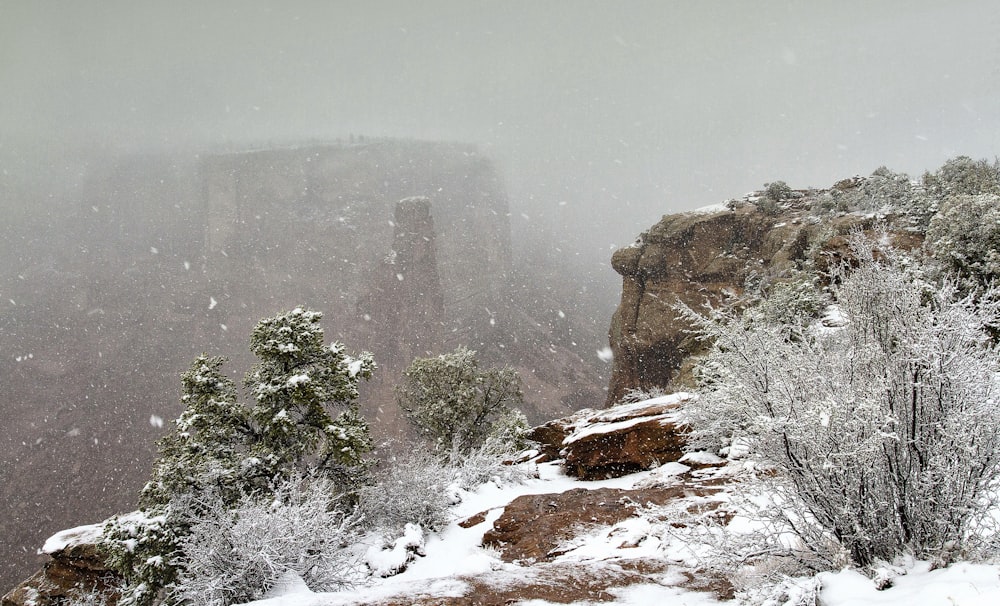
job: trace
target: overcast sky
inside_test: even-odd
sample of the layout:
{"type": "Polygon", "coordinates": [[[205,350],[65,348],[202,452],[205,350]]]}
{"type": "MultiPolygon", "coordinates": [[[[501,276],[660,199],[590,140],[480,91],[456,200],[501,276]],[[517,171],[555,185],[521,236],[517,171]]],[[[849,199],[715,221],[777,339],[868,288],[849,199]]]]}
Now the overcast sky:
{"type": "Polygon", "coordinates": [[[0,0],[0,151],[76,149],[80,146],[138,150],[207,144],[241,144],[359,134],[458,140],[479,143],[503,168],[518,221],[569,222],[589,245],[604,250],[626,243],[665,213],[718,202],[782,178],[794,187],[819,186],[884,165],[916,175],[957,154],[993,158],[1000,148],[1000,8],[995,0],[936,1],[907,0],[757,1],[422,1],[418,2],[168,1],[164,2],[0,0]]]}

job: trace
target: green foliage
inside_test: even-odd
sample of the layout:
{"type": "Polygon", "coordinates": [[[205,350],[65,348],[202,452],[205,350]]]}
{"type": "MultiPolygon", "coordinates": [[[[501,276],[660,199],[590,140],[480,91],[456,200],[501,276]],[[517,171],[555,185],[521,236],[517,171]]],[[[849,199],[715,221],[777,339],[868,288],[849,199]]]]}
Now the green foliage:
{"type": "Polygon", "coordinates": [[[1000,160],[995,160],[991,163],[984,159],[976,161],[966,156],[959,156],[945,162],[943,166],[934,173],[926,173],[923,178],[924,186],[936,197],[940,199],[948,196],[965,194],[972,195],[989,193],[1000,194],[1000,160]]]}
{"type": "Polygon", "coordinates": [[[149,606],[162,601],[164,589],[177,579],[178,570],[174,561],[178,551],[178,543],[185,529],[169,521],[170,507],[163,505],[114,517],[107,521],[99,547],[109,568],[116,571],[123,579],[125,588],[119,604],[126,606],[149,606]]]}
{"type": "Polygon", "coordinates": [[[793,190],[783,181],[777,181],[765,184],[764,195],[757,203],[758,208],[762,213],[770,215],[776,215],[780,213],[782,209],[782,203],[793,197],[793,190]]]}
{"type": "Polygon", "coordinates": [[[793,191],[787,183],[781,180],[765,184],[764,197],[775,202],[781,202],[791,198],[793,194],[793,191]]]}
{"type": "Polygon", "coordinates": [[[513,408],[501,411],[496,415],[486,439],[486,443],[493,442],[507,446],[513,452],[520,451],[527,447],[526,435],[530,428],[527,418],[521,410],[513,408]]]}
{"type": "Polygon", "coordinates": [[[365,456],[371,449],[370,431],[357,406],[358,382],[371,376],[375,367],[371,354],[349,357],[341,344],[324,345],[319,313],[299,308],[261,321],[252,333],[250,347],[260,360],[247,375],[244,383],[253,399],[252,406],[239,402],[234,383],[220,372],[225,358],[200,355],[182,376],[182,400],[186,408],[175,424],[175,430],[159,442],[160,451],[151,478],[140,495],[141,511],[110,521],[102,548],[108,555],[109,564],[126,579],[127,602],[145,606],[161,599],[164,591],[184,571],[183,565],[192,525],[210,507],[223,509],[244,506],[250,501],[266,501],[294,477],[317,478],[345,491],[361,485],[368,474],[365,456]],[[342,409],[334,417],[332,408],[342,409]]]}
{"type": "Polygon", "coordinates": [[[504,426],[511,427],[523,421],[511,417],[511,407],[523,404],[519,375],[510,367],[480,370],[475,352],[461,347],[452,352],[429,358],[416,358],[404,373],[404,381],[397,391],[397,402],[414,425],[434,442],[436,449],[443,452],[464,453],[481,444],[494,432],[509,432],[504,426]]]}
{"type": "Polygon", "coordinates": [[[838,202],[850,210],[875,211],[902,209],[908,206],[916,193],[909,176],[904,173],[895,173],[884,167],[880,167],[869,176],[863,179],[858,179],[856,186],[838,192],[838,202]]]}
{"type": "Polygon", "coordinates": [[[791,279],[774,282],[765,289],[764,296],[753,306],[747,309],[746,320],[803,325],[820,316],[829,303],[829,298],[821,289],[818,276],[807,272],[802,272],[791,279]]]}
{"type": "Polygon", "coordinates": [[[250,413],[256,427],[255,443],[251,451],[253,463],[258,467],[257,473],[271,480],[276,475],[285,474],[305,464],[318,474],[342,477],[345,469],[362,465],[364,454],[371,450],[368,428],[357,409],[358,383],[372,375],[375,365],[371,354],[365,352],[357,358],[348,357],[341,344],[323,345],[323,332],[319,325],[322,313],[296,308],[290,312],[262,320],[252,332],[250,349],[260,360],[246,376],[245,383],[254,400],[250,413]],[[344,411],[334,419],[328,411],[331,406],[345,407],[344,411]]]}
{"type": "Polygon", "coordinates": [[[1000,277],[1000,195],[995,194],[963,195],[950,196],[941,206],[940,210],[929,223],[925,244],[931,256],[959,275],[965,288],[983,288],[1000,277]]]}
{"type": "Polygon", "coordinates": [[[166,436],[158,443],[160,455],[155,464],[151,480],[143,489],[140,498],[140,506],[165,505],[174,495],[189,493],[200,493],[210,488],[217,490],[234,500],[242,491],[242,463],[253,440],[253,431],[247,407],[238,402],[234,383],[220,371],[226,358],[202,355],[195,359],[188,370],[181,375],[183,389],[181,400],[187,407],[175,423],[175,431],[166,436]]]}

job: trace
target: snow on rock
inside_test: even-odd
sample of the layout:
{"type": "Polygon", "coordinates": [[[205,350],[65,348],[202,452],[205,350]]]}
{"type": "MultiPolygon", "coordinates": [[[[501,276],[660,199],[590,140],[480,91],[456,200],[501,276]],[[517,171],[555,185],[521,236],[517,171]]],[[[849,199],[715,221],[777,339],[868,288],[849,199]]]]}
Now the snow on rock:
{"type": "Polygon", "coordinates": [[[687,463],[699,466],[708,466],[725,464],[725,460],[718,456],[708,452],[701,451],[697,452],[691,452],[684,455],[679,461],[681,463],[687,463]]]}
{"type": "Polygon", "coordinates": [[[51,555],[75,546],[85,544],[93,544],[98,541],[102,535],[104,523],[86,525],[60,531],[46,540],[41,549],[40,553],[51,555]]]}
{"type": "Polygon", "coordinates": [[[406,523],[403,536],[395,540],[391,548],[385,549],[378,545],[370,546],[365,555],[365,562],[375,575],[382,577],[392,576],[406,569],[408,563],[417,555],[421,555],[425,543],[423,530],[419,525],[406,523]]]}
{"type": "MultiPolygon", "coordinates": [[[[746,465],[729,462],[726,467],[684,472],[686,465],[674,463],[614,479],[584,482],[568,477],[557,463],[538,464],[539,477],[521,484],[500,486],[490,483],[464,493],[453,509],[453,522],[440,532],[426,535],[413,525],[387,549],[381,544],[367,552],[369,567],[387,570],[405,558],[411,559],[398,575],[385,577],[374,573],[368,583],[333,593],[313,593],[291,578],[287,587],[273,589],[266,599],[253,604],[261,606],[350,606],[364,604],[405,605],[511,603],[539,606],[559,604],[591,606],[595,590],[603,593],[600,603],[623,606],[658,604],[683,604],[701,606],[738,603],[701,567],[712,554],[674,534],[677,518],[670,512],[682,512],[694,507],[703,511],[710,500],[725,506],[728,493],[724,479],[746,465]],[[538,495],[538,511],[546,514],[552,501],[567,502],[560,494],[590,490],[591,510],[605,509],[616,517],[599,522],[581,518],[575,535],[566,537],[556,548],[546,547],[542,561],[515,563],[501,560],[497,548],[483,547],[483,533],[494,527],[513,501],[521,495],[538,495]],[[656,507],[607,507],[624,495],[607,493],[608,488],[626,491],[670,480],[678,500],[662,509],[656,507]],[[413,545],[422,545],[423,557],[412,559],[413,545]],[[697,496],[696,484],[716,492],[697,496]],[[463,525],[472,516],[477,522],[463,525]]],[[[975,606],[1000,604],[1000,578],[997,567],[962,563],[934,571],[927,564],[911,562],[886,590],[876,591],[873,581],[853,571],[821,573],[818,577],[789,579],[782,587],[787,590],[819,591],[819,603],[830,606],[890,605],[925,606],[948,604],[975,606]]],[[[685,460],[689,464],[725,462],[705,453],[694,453],[685,460]]],[[[771,590],[762,590],[760,604],[773,595],[771,590]]],[[[644,501],[633,493],[631,503],[644,501]]]]}
{"type": "Polygon", "coordinates": [[[682,404],[695,398],[694,394],[681,392],[632,403],[623,404],[604,410],[584,410],[533,429],[527,438],[541,444],[543,452],[548,459],[564,457],[568,472],[582,479],[593,479],[619,476],[648,468],[655,463],[675,461],[684,455],[685,433],[678,412],[682,404]]]}

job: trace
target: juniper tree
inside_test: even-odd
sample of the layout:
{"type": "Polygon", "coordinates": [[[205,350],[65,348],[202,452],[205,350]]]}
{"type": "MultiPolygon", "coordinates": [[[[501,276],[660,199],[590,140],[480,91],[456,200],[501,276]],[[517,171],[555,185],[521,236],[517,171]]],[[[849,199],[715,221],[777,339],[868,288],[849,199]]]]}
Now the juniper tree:
{"type": "Polygon", "coordinates": [[[200,493],[212,488],[233,502],[243,490],[242,463],[253,440],[254,430],[247,407],[239,402],[233,381],[220,372],[226,359],[222,357],[209,357],[203,354],[193,361],[190,367],[181,377],[183,387],[181,401],[186,407],[175,423],[175,430],[159,441],[159,454],[151,479],[142,490],[139,504],[146,506],[165,504],[172,496],[185,493],[200,493]]]}
{"type": "Polygon", "coordinates": [[[252,447],[250,463],[259,467],[258,475],[271,479],[299,470],[341,481],[352,481],[354,473],[362,464],[365,453],[372,449],[368,425],[360,414],[357,403],[359,381],[370,377],[376,367],[371,354],[366,352],[355,358],[348,355],[342,344],[324,345],[324,334],[319,324],[322,313],[296,308],[289,312],[260,321],[252,333],[250,348],[260,361],[246,374],[245,382],[253,399],[250,414],[256,428],[255,443],[252,447]],[[334,408],[342,409],[335,416],[330,410],[334,408]]]}
{"type": "Polygon", "coordinates": [[[260,321],[252,333],[250,349],[260,360],[244,379],[253,401],[250,405],[239,402],[234,383],[220,371],[225,358],[200,355],[182,376],[182,402],[186,407],[171,433],[159,442],[160,452],[150,481],[140,495],[141,511],[110,519],[102,546],[110,566],[126,580],[123,603],[140,606],[155,603],[184,570],[193,525],[208,508],[234,508],[253,501],[271,502],[288,493],[281,488],[294,478],[315,478],[341,490],[359,485],[366,473],[364,455],[372,448],[368,428],[357,407],[358,382],[371,376],[375,366],[370,353],[351,358],[340,344],[324,345],[319,313],[300,308],[260,321]]]}
{"type": "Polygon", "coordinates": [[[404,381],[397,389],[397,402],[414,426],[432,440],[439,451],[460,454],[481,445],[492,435],[503,435],[514,440],[527,425],[522,413],[514,408],[524,403],[517,371],[509,367],[480,370],[475,351],[460,347],[452,352],[428,358],[416,358],[404,372],[404,381]]]}
{"type": "Polygon", "coordinates": [[[930,220],[925,244],[932,257],[939,261],[948,269],[957,273],[965,289],[983,289],[1000,279],[1000,195],[994,194],[969,195],[963,194],[949,197],[941,204],[939,212],[930,220]]]}

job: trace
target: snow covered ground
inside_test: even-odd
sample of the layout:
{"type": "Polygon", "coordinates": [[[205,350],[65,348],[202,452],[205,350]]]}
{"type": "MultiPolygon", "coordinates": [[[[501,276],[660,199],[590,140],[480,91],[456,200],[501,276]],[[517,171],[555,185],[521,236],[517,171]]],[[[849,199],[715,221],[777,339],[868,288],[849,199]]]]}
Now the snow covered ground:
{"type": "MultiPolygon", "coordinates": [[[[335,593],[313,593],[294,577],[273,590],[268,598],[252,603],[256,606],[340,606],[383,603],[433,603],[433,599],[457,598],[475,590],[483,599],[483,589],[516,586],[540,574],[538,565],[520,565],[503,562],[496,551],[481,546],[483,536],[511,501],[520,495],[558,493],[579,488],[633,488],[666,483],[690,469],[681,463],[669,463],[659,468],[611,480],[583,482],[565,476],[557,463],[538,464],[538,478],[519,485],[500,486],[490,483],[462,494],[462,502],[453,508],[453,521],[440,533],[425,537],[421,555],[416,558],[403,573],[385,578],[373,577],[369,585],[335,593]],[[466,529],[457,523],[481,512],[487,512],[484,521],[466,529]]],[[[622,544],[629,544],[628,558],[655,558],[666,565],[644,575],[645,581],[607,589],[613,601],[574,600],[570,591],[565,600],[529,599],[510,602],[526,606],[561,604],[589,605],[597,603],[635,606],[669,604],[697,606],[737,602],[718,599],[714,594],[687,589],[684,562],[671,562],[668,554],[684,552],[683,545],[666,545],[666,535],[655,532],[656,522],[637,516],[614,525],[584,529],[550,565],[552,570],[571,571],[582,576],[603,569],[616,570],[623,557],[622,544]]],[[[1000,603],[1000,566],[961,563],[933,571],[926,562],[912,561],[901,563],[890,587],[878,591],[871,580],[852,570],[823,573],[812,579],[790,579],[786,586],[789,597],[799,593],[815,594],[818,603],[828,606],[903,604],[907,606],[994,606],[1000,603]]],[[[739,463],[731,463],[727,468],[709,473],[737,474],[739,463]]],[[[412,532],[402,539],[413,542],[412,532]]]]}

